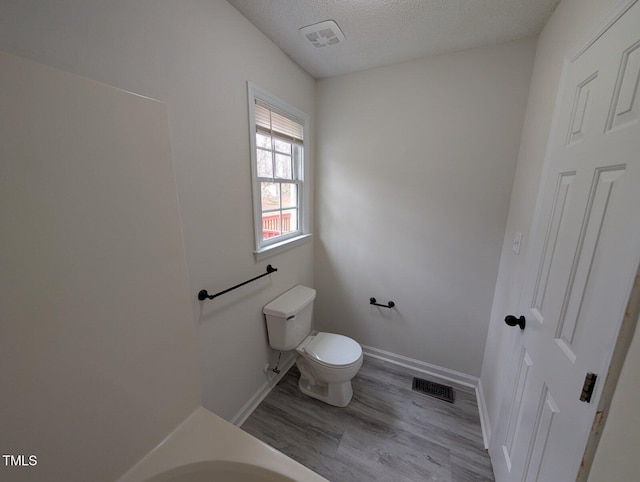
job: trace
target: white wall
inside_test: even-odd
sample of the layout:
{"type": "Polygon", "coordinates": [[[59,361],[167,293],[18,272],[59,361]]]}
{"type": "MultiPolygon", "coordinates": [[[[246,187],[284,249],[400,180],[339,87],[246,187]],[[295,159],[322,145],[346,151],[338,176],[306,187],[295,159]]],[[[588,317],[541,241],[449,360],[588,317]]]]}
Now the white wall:
{"type": "Polygon", "coordinates": [[[353,336],[359,343],[479,377],[502,241],[535,49],[535,39],[529,39],[412,61],[318,81],[317,99],[317,209],[315,262],[317,295],[316,327],[353,336]],[[371,307],[368,302],[372,296],[384,303],[392,299],[397,305],[393,310],[371,307]]]}
{"type": "MultiPolygon", "coordinates": [[[[147,0],[67,0],[52,2],[33,0],[3,0],[0,4],[0,49],[166,102],[168,107],[172,149],[189,277],[189,291],[197,331],[204,406],[230,419],[266,380],[262,368],[270,356],[261,308],[267,302],[297,283],[313,284],[313,241],[260,263],[253,259],[253,231],[250,177],[246,81],[250,80],[314,117],[314,81],[224,0],[197,1],[147,0]],[[199,290],[219,291],[263,272],[268,262],[280,270],[269,277],[218,299],[202,304],[195,299],[199,290]]],[[[307,156],[312,170],[314,142],[307,156]]]]}
{"type": "Polygon", "coordinates": [[[4,458],[0,464],[0,479],[16,481],[69,480],[113,481],[200,404],[200,391],[186,270],[170,147],[167,110],[164,104],[0,52],[0,227],[0,391],[0,454],[35,456],[38,464],[32,467],[8,467],[4,458]]]}
{"type": "MultiPolygon", "coordinates": [[[[514,331],[505,326],[503,319],[506,314],[517,313],[520,293],[524,276],[524,264],[528,246],[527,242],[537,194],[564,57],[597,27],[608,11],[618,2],[614,0],[563,0],[539,37],[526,114],[504,241],[481,377],[491,425],[495,425],[505,389],[504,382],[505,369],[514,331]],[[520,256],[516,256],[510,249],[515,232],[525,233],[520,256]]],[[[636,480],[638,471],[638,458],[630,455],[638,452],[639,443],[637,416],[632,414],[637,408],[640,391],[637,381],[640,348],[637,334],[631,347],[614,398],[607,424],[593,466],[589,481],[636,480]],[[628,475],[613,476],[613,472],[628,475]],[[621,457],[625,457],[624,463],[620,465],[621,457]],[[610,456],[617,451],[617,457],[610,456]]]]}

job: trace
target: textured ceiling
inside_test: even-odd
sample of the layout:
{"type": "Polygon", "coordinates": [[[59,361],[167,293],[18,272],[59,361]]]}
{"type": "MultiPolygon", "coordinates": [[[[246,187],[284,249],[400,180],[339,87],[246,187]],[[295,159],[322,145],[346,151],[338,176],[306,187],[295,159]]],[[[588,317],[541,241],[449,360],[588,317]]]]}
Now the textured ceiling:
{"type": "Polygon", "coordinates": [[[454,51],[521,38],[539,33],[560,0],[227,0],[296,62],[315,78],[323,78],[430,55],[454,51]],[[297,31],[302,27],[330,19],[336,21],[347,39],[336,46],[316,48],[297,31]]]}

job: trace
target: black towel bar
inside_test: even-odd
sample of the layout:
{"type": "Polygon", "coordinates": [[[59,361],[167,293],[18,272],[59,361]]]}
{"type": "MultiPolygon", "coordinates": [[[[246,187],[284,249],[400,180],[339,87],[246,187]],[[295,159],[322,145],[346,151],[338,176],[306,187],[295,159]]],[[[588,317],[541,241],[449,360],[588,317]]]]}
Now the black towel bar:
{"type": "Polygon", "coordinates": [[[268,275],[274,272],[278,271],[278,269],[273,267],[269,264],[266,268],[266,273],[264,273],[251,279],[239,284],[225,290],[212,295],[208,294],[207,290],[201,290],[198,294],[198,300],[202,301],[206,299],[213,299],[238,288],[258,279],[268,275]]]}
{"type": "Polygon", "coordinates": [[[370,299],[370,304],[373,305],[388,308],[392,308],[396,305],[395,304],[393,301],[389,301],[387,305],[377,303],[377,302],[376,298],[372,297],[370,299]]]}

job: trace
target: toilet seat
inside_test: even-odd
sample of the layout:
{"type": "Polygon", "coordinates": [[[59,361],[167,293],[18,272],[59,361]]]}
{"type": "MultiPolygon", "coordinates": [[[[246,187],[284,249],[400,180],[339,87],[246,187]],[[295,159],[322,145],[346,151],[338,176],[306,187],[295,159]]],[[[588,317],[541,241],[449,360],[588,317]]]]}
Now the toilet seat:
{"type": "Polygon", "coordinates": [[[307,337],[299,346],[297,351],[307,354],[312,361],[321,365],[331,368],[346,368],[359,362],[362,356],[362,348],[356,341],[348,337],[337,334],[320,332],[316,335],[307,337]]]}

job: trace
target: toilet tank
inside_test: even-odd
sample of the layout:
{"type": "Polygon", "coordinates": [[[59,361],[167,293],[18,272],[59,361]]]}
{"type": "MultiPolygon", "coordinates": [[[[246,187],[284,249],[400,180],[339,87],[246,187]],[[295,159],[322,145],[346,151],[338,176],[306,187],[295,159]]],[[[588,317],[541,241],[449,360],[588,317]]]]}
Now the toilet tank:
{"type": "Polygon", "coordinates": [[[270,347],[277,350],[284,351],[292,350],[302,342],[311,331],[313,304],[316,294],[314,289],[302,285],[298,285],[267,304],[263,309],[266,319],[270,347]]]}

